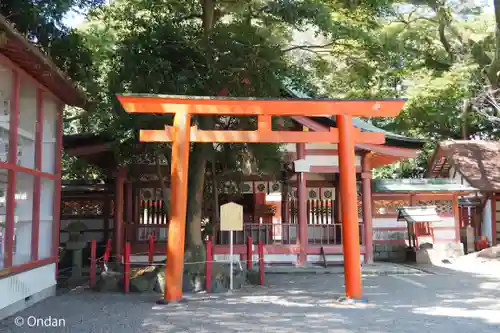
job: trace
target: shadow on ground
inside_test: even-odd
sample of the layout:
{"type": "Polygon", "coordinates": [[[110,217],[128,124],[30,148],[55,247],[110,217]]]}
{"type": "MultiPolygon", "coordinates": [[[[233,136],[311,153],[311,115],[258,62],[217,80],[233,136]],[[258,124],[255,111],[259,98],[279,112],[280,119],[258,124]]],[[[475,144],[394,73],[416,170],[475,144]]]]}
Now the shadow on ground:
{"type": "Polygon", "coordinates": [[[425,274],[389,276],[364,276],[364,291],[369,303],[350,305],[337,302],[338,297],[343,295],[343,277],[339,275],[266,275],[267,287],[256,287],[232,294],[192,296],[187,303],[162,306],[154,304],[157,295],[142,295],[98,294],[85,290],[76,291],[44,301],[17,315],[26,318],[31,315],[40,318],[51,316],[64,319],[66,323],[64,328],[50,327],[17,328],[14,323],[14,318],[9,318],[0,323],[0,332],[115,332],[119,333],[136,332],[284,332],[409,332],[430,332],[477,333],[500,332],[500,278],[486,277],[439,268],[436,274],[425,274]]]}

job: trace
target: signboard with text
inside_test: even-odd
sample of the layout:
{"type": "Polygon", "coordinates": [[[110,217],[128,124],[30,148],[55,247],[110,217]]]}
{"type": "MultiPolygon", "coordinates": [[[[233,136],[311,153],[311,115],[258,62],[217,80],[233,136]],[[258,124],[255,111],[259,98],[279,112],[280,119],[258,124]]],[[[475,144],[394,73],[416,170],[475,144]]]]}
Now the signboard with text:
{"type": "Polygon", "coordinates": [[[220,231],[243,231],[243,206],[233,202],[224,204],[220,208],[220,231]]]}

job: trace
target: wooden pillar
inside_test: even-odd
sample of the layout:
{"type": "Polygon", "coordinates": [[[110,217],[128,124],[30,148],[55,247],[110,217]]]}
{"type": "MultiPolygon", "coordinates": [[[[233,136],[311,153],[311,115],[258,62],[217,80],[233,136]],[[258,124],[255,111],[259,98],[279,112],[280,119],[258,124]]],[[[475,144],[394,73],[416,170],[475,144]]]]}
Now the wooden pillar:
{"type": "MultiPolygon", "coordinates": [[[[38,251],[40,219],[41,193],[41,177],[38,175],[34,177],[33,200],[32,231],[31,240],[31,261],[38,261],[38,251]]],[[[36,100],[37,116],[35,128],[35,154],[34,158],[35,162],[35,169],[42,170],[42,158],[43,136],[44,112],[44,93],[42,89],[38,87],[36,100]]]]}
{"type": "Polygon", "coordinates": [[[133,210],[133,185],[130,181],[125,184],[126,188],[126,192],[125,190],[126,196],[126,208],[125,221],[128,223],[136,222],[134,221],[133,210]]]}
{"type": "Polygon", "coordinates": [[[171,179],[170,222],[169,220],[167,247],[167,261],[165,269],[165,286],[164,299],[158,303],[176,302],[182,300],[182,283],[184,263],[184,250],[187,208],[189,156],[190,150],[190,131],[191,115],[186,112],[177,112],[174,117],[174,122],[173,126],[175,133],[174,139],[172,144],[171,179]]]}
{"type": "MultiPolygon", "coordinates": [[[[460,243],[461,241],[460,228],[459,211],[458,198],[458,194],[454,194],[452,200],[452,206],[455,223],[455,243],[460,243]]],[[[492,206],[494,203],[493,197],[491,201],[491,202],[492,206]]],[[[492,238],[496,235],[492,234],[492,238]]],[[[493,220],[493,215],[492,218],[493,220]]]]}
{"type": "Polygon", "coordinates": [[[290,210],[289,208],[288,191],[289,193],[288,184],[289,186],[286,176],[283,176],[282,188],[281,193],[281,222],[282,224],[286,224],[290,223],[289,220],[289,212],[290,210]]]}
{"type": "Polygon", "coordinates": [[[367,153],[363,155],[362,162],[362,194],[363,216],[364,230],[365,263],[369,264],[373,263],[373,238],[372,211],[372,192],[371,185],[372,175],[370,163],[371,153],[367,153]]]}
{"type": "MultiPolygon", "coordinates": [[[[298,265],[305,265],[307,262],[307,252],[306,254],[308,243],[307,208],[307,198],[306,175],[303,171],[297,174],[297,190],[298,222],[298,229],[299,229],[297,237],[298,243],[300,248],[300,252],[298,258],[298,265]]],[[[305,144],[297,144],[296,147],[297,155],[297,159],[305,159],[305,144]]]]}
{"type": "MultiPolygon", "coordinates": [[[[8,177],[6,197],[6,211],[4,235],[4,268],[8,268],[12,266],[13,263],[15,226],[16,207],[15,196],[16,191],[17,175],[14,170],[8,170],[8,177]]],[[[12,83],[9,127],[9,136],[8,163],[15,165],[17,164],[18,134],[19,115],[20,95],[20,76],[18,72],[14,70],[12,73],[12,83]]],[[[56,189],[60,191],[60,187],[56,185],[56,189]]],[[[55,256],[57,252],[52,251],[53,255],[55,256]]]]}
{"type": "Polygon", "coordinates": [[[115,205],[114,214],[114,221],[113,225],[114,227],[115,259],[117,262],[121,262],[122,257],[123,241],[124,236],[123,232],[124,200],[124,187],[126,176],[127,169],[121,168],[116,172],[115,181],[115,194],[114,207],[115,205]]]}
{"type": "Polygon", "coordinates": [[[341,212],[342,218],[342,232],[344,257],[346,297],[358,299],[362,297],[361,267],[360,256],[360,248],[359,227],[357,207],[356,174],[354,144],[354,135],[352,117],[345,115],[340,115],[336,117],[339,134],[339,158],[340,188],[342,204],[341,212]]]}
{"type": "Polygon", "coordinates": [[[107,242],[110,237],[109,233],[110,225],[109,221],[111,212],[111,206],[109,194],[108,195],[107,192],[103,198],[104,202],[103,213],[104,222],[103,220],[104,226],[103,224],[104,232],[103,230],[104,236],[104,241],[107,242]]]}

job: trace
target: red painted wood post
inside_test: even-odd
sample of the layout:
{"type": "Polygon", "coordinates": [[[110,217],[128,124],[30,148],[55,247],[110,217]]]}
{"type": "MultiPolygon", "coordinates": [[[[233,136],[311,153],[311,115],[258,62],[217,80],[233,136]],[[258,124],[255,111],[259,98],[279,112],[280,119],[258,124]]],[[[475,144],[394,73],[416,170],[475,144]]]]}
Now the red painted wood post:
{"type": "Polygon", "coordinates": [[[212,273],[213,253],[213,249],[212,242],[211,238],[209,238],[206,243],[206,289],[207,293],[213,292],[212,291],[212,273]]]}
{"type": "Polygon", "coordinates": [[[252,269],[253,261],[252,263],[253,259],[252,246],[253,248],[252,237],[250,236],[248,236],[247,241],[247,269],[250,270],[252,269]]]}
{"type": "Polygon", "coordinates": [[[130,289],[130,243],[126,241],[124,252],[124,293],[128,293],[130,289]]]}
{"type": "Polygon", "coordinates": [[[105,253],[103,259],[105,263],[108,263],[109,261],[110,256],[111,252],[112,244],[112,240],[110,239],[108,239],[106,246],[105,253]]]}
{"type": "Polygon", "coordinates": [[[259,271],[260,281],[260,285],[264,285],[264,246],[263,241],[259,241],[258,247],[259,259],[259,271]]]}
{"type": "Polygon", "coordinates": [[[101,273],[102,272],[104,272],[105,268],[105,264],[107,264],[111,253],[112,241],[111,239],[108,239],[106,246],[105,251],[103,258],[103,260],[100,264],[101,273]]]}
{"type": "Polygon", "coordinates": [[[96,240],[92,240],[91,245],[91,251],[90,270],[90,287],[93,288],[95,287],[96,283],[96,249],[97,245],[96,244],[96,240]]]}
{"type": "Polygon", "coordinates": [[[150,234],[149,239],[148,257],[149,266],[153,264],[154,256],[154,236],[150,234]]]}

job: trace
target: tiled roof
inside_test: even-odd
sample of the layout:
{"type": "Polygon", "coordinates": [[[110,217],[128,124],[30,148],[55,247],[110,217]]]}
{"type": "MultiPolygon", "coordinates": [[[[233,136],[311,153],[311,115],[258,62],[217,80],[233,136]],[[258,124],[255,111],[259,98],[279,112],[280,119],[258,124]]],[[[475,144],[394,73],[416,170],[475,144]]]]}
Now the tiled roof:
{"type": "Polygon", "coordinates": [[[80,107],[84,107],[85,99],[82,93],[66,75],[44,54],[34,45],[25,39],[6,18],[0,15],[0,53],[6,57],[38,81],[66,104],[80,107]]]}
{"type": "MultiPolygon", "coordinates": [[[[436,153],[437,156],[442,156],[446,158],[447,162],[457,170],[470,185],[482,191],[500,191],[500,142],[494,141],[472,140],[457,140],[455,141],[447,141],[439,143],[436,153]]],[[[435,158],[433,163],[439,163],[438,158],[435,158]]]]}
{"type": "Polygon", "coordinates": [[[402,193],[421,192],[434,192],[438,193],[445,192],[473,192],[479,190],[474,187],[455,183],[451,180],[446,178],[434,178],[430,179],[409,179],[387,180],[373,180],[373,192],[398,192],[402,193]]]}

